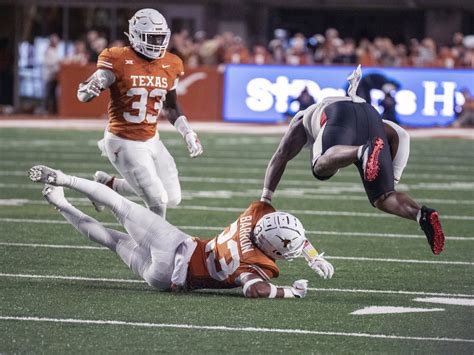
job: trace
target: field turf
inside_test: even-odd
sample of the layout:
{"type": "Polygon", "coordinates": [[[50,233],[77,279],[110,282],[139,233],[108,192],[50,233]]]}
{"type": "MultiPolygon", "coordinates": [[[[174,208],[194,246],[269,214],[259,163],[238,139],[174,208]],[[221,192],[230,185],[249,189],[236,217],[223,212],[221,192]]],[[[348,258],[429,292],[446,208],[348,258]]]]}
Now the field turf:
{"type": "MultiPolygon", "coordinates": [[[[42,200],[40,185],[28,181],[26,172],[30,166],[41,163],[84,177],[91,177],[96,170],[114,171],[109,162],[101,157],[95,144],[102,134],[98,131],[81,131],[1,129],[0,138],[0,353],[146,353],[287,353],[298,354],[321,353],[442,353],[457,354],[474,352],[473,271],[474,231],[474,143],[466,140],[412,140],[411,157],[399,188],[410,192],[418,201],[439,209],[447,237],[445,251],[438,257],[433,256],[417,223],[385,215],[371,207],[366,199],[355,168],[349,167],[327,182],[314,181],[309,168],[309,155],[306,150],[290,163],[274,199],[275,208],[293,213],[301,219],[313,244],[327,253],[336,270],[334,278],[328,281],[320,280],[301,259],[279,263],[282,275],[274,282],[283,286],[303,278],[310,280],[311,289],[305,299],[267,300],[244,299],[239,289],[222,291],[208,290],[179,295],[159,292],[140,282],[114,254],[97,246],[74,231],[57,212],[42,200]],[[419,313],[356,315],[350,313],[368,306],[412,307],[442,310],[419,313]],[[471,306],[420,302],[415,298],[469,299],[471,306]]],[[[191,234],[204,238],[216,235],[253,201],[259,197],[266,165],[280,137],[234,134],[200,134],[206,155],[194,160],[189,159],[183,142],[176,133],[163,133],[162,139],[176,159],[182,184],[184,199],[179,208],[168,211],[169,221],[191,234]]],[[[101,221],[115,223],[110,212],[96,213],[87,200],[77,194],[65,191],[74,204],[101,221]]]]}

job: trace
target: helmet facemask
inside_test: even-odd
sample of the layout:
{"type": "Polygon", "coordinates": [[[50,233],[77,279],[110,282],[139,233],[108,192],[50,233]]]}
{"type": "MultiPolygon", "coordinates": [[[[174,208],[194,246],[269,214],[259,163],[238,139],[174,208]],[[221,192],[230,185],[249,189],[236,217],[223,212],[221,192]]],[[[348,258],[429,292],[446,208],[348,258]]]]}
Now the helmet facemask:
{"type": "Polygon", "coordinates": [[[129,33],[124,33],[128,36],[131,45],[134,50],[151,59],[158,59],[164,57],[170,38],[170,31],[164,18],[158,11],[151,9],[144,9],[137,12],[129,21],[129,33]]]}

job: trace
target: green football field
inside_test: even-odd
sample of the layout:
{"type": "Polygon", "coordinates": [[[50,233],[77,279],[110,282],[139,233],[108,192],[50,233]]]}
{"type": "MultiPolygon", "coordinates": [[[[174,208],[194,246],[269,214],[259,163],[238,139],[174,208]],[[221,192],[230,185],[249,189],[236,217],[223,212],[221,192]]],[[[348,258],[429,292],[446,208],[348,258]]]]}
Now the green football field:
{"type": "MultiPolygon", "coordinates": [[[[28,168],[36,164],[45,164],[82,177],[91,177],[96,170],[114,171],[109,162],[100,156],[96,144],[102,133],[98,131],[73,131],[18,129],[0,129],[0,353],[123,353],[142,352],[185,353],[368,353],[427,353],[472,354],[474,350],[474,253],[474,142],[464,140],[413,140],[410,160],[398,189],[407,191],[419,201],[439,210],[447,237],[445,251],[439,256],[434,256],[417,224],[378,212],[367,201],[355,167],[349,167],[327,182],[316,181],[311,175],[308,152],[304,151],[289,165],[274,199],[275,208],[293,213],[301,219],[313,244],[328,255],[336,270],[333,280],[321,280],[302,259],[279,263],[281,275],[274,283],[287,286],[297,279],[309,279],[311,288],[305,299],[261,300],[245,299],[239,290],[206,290],[185,294],[160,293],[137,279],[115,255],[82,237],[41,199],[41,185],[30,182],[27,177],[28,168]],[[371,306],[421,308],[424,312],[355,315],[351,313],[371,306]]],[[[200,134],[206,155],[191,161],[179,134],[163,133],[163,140],[175,158],[180,174],[184,198],[179,208],[168,210],[168,220],[190,234],[205,238],[216,235],[253,201],[259,198],[266,165],[279,140],[279,136],[200,134]]],[[[110,212],[96,213],[86,199],[77,194],[65,191],[72,203],[99,220],[117,226],[110,212]]]]}

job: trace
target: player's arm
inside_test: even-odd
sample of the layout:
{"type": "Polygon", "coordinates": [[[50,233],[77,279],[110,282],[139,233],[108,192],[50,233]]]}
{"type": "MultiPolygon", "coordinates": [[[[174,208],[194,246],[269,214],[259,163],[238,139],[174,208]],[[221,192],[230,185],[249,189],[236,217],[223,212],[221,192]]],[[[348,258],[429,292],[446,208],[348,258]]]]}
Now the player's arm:
{"type": "Polygon", "coordinates": [[[402,173],[406,166],[408,161],[410,149],[410,137],[407,131],[398,125],[393,122],[387,120],[383,120],[385,132],[389,141],[393,163],[394,179],[397,184],[400,181],[402,173]]]}
{"type": "Polygon", "coordinates": [[[116,79],[115,74],[111,70],[103,69],[97,69],[87,80],[79,84],[79,87],[77,93],[77,98],[82,102],[89,102],[94,98],[100,95],[101,92],[109,87],[114,83],[116,79]]]}
{"type": "Polygon", "coordinates": [[[287,131],[283,137],[276,151],[268,164],[265,176],[263,192],[260,200],[266,202],[271,202],[273,194],[276,189],[288,162],[292,159],[299,153],[306,143],[307,139],[305,130],[303,124],[303,115],[304,111],[300,111],[293,118],[287,131]]]}
{"type": "Polygon", "coordinates": [[[177,101],[177,97],[176,88],[168,92],[166,96],[166,100],[164,102],[164,107],[167,111],[167,116],[169,121],[176,129],[182,136],[185,141],[187,145],[188,150],[192,158],[199,156],[203,153],[203,148],[197,135],[191,128],[187,119],[182,112],[177,101]]]}
{"type": "Polygon", "coordinates": [[[306,239],[303,247],[302,254],[308,263],[308,266],[319,275],[322,279],[331,279],[334,273],[334,268],[332,264],[327,261],[324,257],[324,252],[319,254],[315,247],[311,244],[309,240],[306,239]]]}
{"type": "Polygon", "coordinates": [[[240,276],[244,296],[251,298],[301,298],[306,297],[308,281],[306,280],[296,280],[291,287],[278,287],[269,282],[264,280],[258,275],[251,273],[244,273],[240,276]]]}

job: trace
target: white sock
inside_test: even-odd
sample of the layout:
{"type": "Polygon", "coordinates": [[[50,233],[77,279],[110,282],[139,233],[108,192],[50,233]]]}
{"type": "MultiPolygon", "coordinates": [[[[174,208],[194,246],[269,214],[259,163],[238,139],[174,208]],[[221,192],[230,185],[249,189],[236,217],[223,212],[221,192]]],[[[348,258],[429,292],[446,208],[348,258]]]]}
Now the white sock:
{"type": "Polygon", "coordinates": [[[420,209],[417,214],[416,218],[418,223],[420,223],[421,215],[421,209],[420,209]]]}
{"type": "Polygon", "coordinates": [[[357,153],[357,158],[360,160],[362,156],[363,152],[363,149],[365,145],[360,145],[362,146],[359,146],[357,153]]]}

